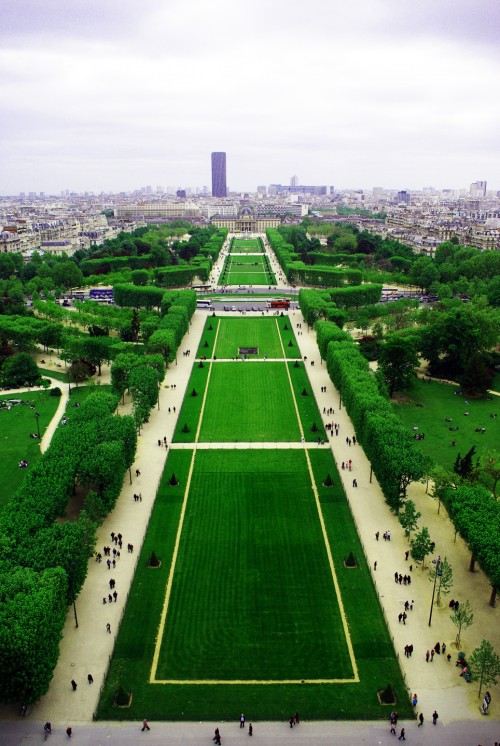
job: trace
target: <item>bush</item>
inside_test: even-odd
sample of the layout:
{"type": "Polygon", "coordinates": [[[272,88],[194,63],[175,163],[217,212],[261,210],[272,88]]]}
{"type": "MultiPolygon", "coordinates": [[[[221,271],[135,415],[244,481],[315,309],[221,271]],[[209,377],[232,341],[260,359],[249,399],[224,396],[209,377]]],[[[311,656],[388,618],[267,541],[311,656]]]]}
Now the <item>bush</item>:
{"type": "Polygon", "coordinates": [[[169,481],[169,485],[172,486],[177,486],[179,483],[174,473],[173,473],[169,481]]]}
{"type": "Polygon", "coordinates": [[[148,566],[153,568],[157,568],[159,567],[161,563],[156,554],[153,550],[148,561],[148,566]]]}
{"type": "Polygon", "coordinates": [[[351,551],[348,556],[346,560],[344,562],[345,566],[350,568],[357,567],[358,564],[356,559],[354,556],[353,552],[351,551]]]}
{"type": "Polygon", "coordinates": [[[60,388],[59,387],[55,387],[49,390],[51,391],[49,392],[50,396],[57,397],[61,397],[62,393],[60,388]]]}
{"type": "Polygon", "coordinates": [[[186,434],[190,432],[190,429],[187,424],[188,423],[184,424],[184,425],[181,432],[186,434]]]}

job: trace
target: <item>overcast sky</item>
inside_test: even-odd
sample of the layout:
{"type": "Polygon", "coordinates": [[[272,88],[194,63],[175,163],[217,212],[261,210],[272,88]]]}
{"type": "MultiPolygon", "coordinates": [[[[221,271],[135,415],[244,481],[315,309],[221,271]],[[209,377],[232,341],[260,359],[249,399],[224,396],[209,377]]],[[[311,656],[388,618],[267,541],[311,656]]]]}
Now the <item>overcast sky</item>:
{"type": "Polygon", "coordinates": [[[259,184],[286,183],[296,174],[301,184],[328,184],[339,188],[383,186],[389,188],[468,187],[471,181],[488,180],[488,188],[500,189],[500,3],[496,0],[320,0],[296,3],[281,0],[2,0],[0,22],[0,194],[34,191],[58,193],[62,190],[126,191],[146,185],[210,186],[210,151],[227,151],[227,179],[231,190],[254,190],[259,184]]]}

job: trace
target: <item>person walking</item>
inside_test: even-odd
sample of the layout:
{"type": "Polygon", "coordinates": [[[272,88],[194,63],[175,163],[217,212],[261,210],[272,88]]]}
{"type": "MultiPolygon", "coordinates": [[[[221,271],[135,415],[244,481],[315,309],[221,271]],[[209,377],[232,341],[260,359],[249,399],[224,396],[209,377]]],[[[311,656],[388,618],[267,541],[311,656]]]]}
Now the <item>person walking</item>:
{"type": "Polygon", "coordinates": [[[70,738],[72,737],[72,727],[70,726],[68,726],[66,730],[67,737],[70,738]]]}
{"type": "Polygon", "coordinates": [[[106,625],[106,629],[109,634],[111,634],[111,627],[110,623],[107,623],[106,625]]]}
{"type": "Polygon", "coordinates": [[[412,705],[415,709],[417,705],[418,704],[418,700],[417,695],[415,692],[412,699],[412,705]]]}
{"type": "Polygon", "coordinates": [[[73,678],[71,681],[71,685],[74,692],[75,691],[77,690],[77,684],[75,680],[73,678]]]}
{"type": "Polygon", "coordinates": [[[433,713],[432,718],[433,725],[436,725],[437,723],[438,717],[439,717],[437,712],[436,709],[433,713]]]}
{"type": "Polygon", "coordinates": [[[220,746],[221,742],[221,738],[219,730],[219,728],[216,728],[215,730],[215,734],[213,738],[213,740],[215,744],[220,746]]]}
{"type": "Polygon", "coordinates": [[[248,729],[248,735],[251,736],[253,735],[253,728],[252,723],[250,723],[248,729]]]}
{"type": "Polygon", "coordinates": [[[242,713],[240,717],[240,729],[245,727],[245,717],[243,713],[242,713]]]}
{"type": "Polygon", "coordinates": [[[405,729],[404,726],[401,730],[401,732],[398,740],[402,740],[404,741],[406,740],[405,735],[405,729]]]}
{"type": "Polygon", "coordinates": [[[422,726],[424,721],[424,717],[422,713],[420,713],[419,716],[419,722],[418,727],[422,726]]]}
{"type": "Polygon", "coordinates": [[[89,673],[87,677],[89,685],[93,683],[94,679],[93,681],[93,676],[89,673]]]}
{"type": "Polygon", "coordinates": [[[143,721],[143,726],[141,730],[143,733],[146,729],[147,730],[149,731],[150,729],[148,722],[146,718],[144,718],[143,721]]]}

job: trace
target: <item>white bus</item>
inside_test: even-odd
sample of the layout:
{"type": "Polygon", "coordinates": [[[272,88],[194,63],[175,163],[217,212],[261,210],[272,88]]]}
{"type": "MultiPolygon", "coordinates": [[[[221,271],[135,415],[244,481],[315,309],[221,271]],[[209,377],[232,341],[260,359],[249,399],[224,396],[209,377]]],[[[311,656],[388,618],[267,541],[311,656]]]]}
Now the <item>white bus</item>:
{"type": "Polygon", "coordinates": [[[212,301],[209,299],[197,299],[196,304],[198,309],[199,308],[213,309],[212,301]]]}

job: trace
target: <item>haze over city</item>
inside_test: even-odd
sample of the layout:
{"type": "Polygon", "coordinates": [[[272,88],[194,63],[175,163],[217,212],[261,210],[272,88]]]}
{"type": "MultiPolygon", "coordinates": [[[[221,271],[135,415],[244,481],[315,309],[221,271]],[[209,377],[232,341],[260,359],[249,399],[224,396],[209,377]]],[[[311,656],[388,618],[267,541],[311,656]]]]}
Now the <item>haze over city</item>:
{"type": "Polygon", "coordinates": [[[5,0],[0,33],[1,99],[0,193],[5,195],[34,190],[57,194],[62,190],[127,191],[145,184],[187,186],[210,185],[210,152],[227,151],[227,179],[230,190],[254,190],[258,184],[285,183],[296,173],[303,184],[333,184],[336,188],[381,186],[398,189],[459,188],[483,178],[491,189],[500,189],[500,104],[497,94],[500,75],[500,7],[494,0],[479,0],[474,3],[426,0],[413,4],[384,0],[346,4],[321,0],[311,6],[252,0],[203,2],[196,0],[146,0],[142,3],[88,0],[38,2],[34,0],[5,0]]]}

